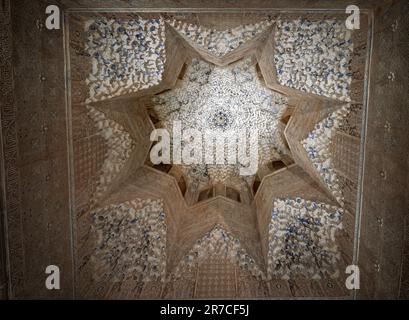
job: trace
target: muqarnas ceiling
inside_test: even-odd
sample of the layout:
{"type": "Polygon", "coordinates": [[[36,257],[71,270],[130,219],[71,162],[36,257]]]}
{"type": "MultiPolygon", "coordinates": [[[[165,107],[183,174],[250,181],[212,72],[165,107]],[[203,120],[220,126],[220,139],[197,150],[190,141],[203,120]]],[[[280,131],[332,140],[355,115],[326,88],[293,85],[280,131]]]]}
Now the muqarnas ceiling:
{"type": "Polygon", "coordinates": [[[286,21],[278,20],[275,35],[275,48],[274,61],[276,65],[277,78],[281,84],[299,90],[348,102],[351,101],[350,94],[350,87],[352,79],[352,75],[350,67],[353,50],[353,43],[351,37],[351,31],[346,28],[344,20],[331,20],[313,21],[301,19],[286,21]]]}
{"type": "Polygon", "coordinates": [[[230,53],[244,44],[252,40],[267,30],[273,23],[273,21],[265,20],[252,24],[244,25],[224,30],[219,30],[207,28],[202,26],[188,23],[172,19],[168,23],[175,28],[180,35],[195,47],[205,50],[218,57],[221,57],[230,53]]]}
{"type": "Polygon", "coordinates": [[[332,141],[332,137],[341,124],[343,119],[347,116],[350,111],[349,105],[346,105],[331,114],[315,126],[313,131],[309,133],[306,139],[301,142],[307,152],[309,157],[322,180],[326,185],[338,203],[343,204],[344,199],[338,179],[338,175],[333,167],[332,158],[330,150],[330,146],[332,141]]]}
{"type": "MultiPolygon", "coordinates": [[[[165,28],[173,28],[182,40],[189,42],[191,47],[207,51],[214,56],[224,57],[264,33],[274,38],[275,50],[269,58],[275,68],[277,80],[281,85],[331,99],[335,103],[350,101],[350,62],[353,46],[350,34],[338,20],[327,20],[320,22],[305,19],[287,20],[281,18],[276,21],[260,19],[260,22],[217,31],[199,25],[185,24],[176,20],[167,20],[160,17],[154,19],[139,18],[126,20],[98,18],[87,22],[85,28],[87,35],[86,49],[91,57],[92,68],[87,80],[89,95],[86,101],[89,116],[95,123],[98,135],[103,137],[109,149],[100,173],[97,189],[93,197],[95,206],[137,146],[125,128],[91,105],[96,102],[130,94],[161,84],[166,61],[165,28]]],[[[212,225],[177,262],[172,274],[166,274],[166,223],[161,200],[139,199],[91,210],[93,221],[92,229],[98,237],[92,259],[104,276],[118,282],[133,276],[144,281],[167,280],[199,264],[210,256],[226,257],[258,278],[267,279],[277,278],[290,279],[301,277],[315,279],[337,276],[340,257],[335,235],[342,229],[343,197],[333,165],[330,147],[333,135],[349,112],[349,103],[315,122],[314,129],[299,141],[313,166],[340,206],[294,197],[270,199],[274,205],[270,221],[267,243],[268,251],[264,261],[258,265],[252,257],[253,252],[246,252],[234,234],[220,225],[212,225]]],[[[173,88],[153,97],[154,110],[160,121],[156,125],[172,131],[173,121],[181,121],[182,129],[197,128],[209,132],[215,137],[229,132],[233,135],[246,129],[258,129],[259,165],[280,159],[284,155],[292,155],[286,144],[283,126],[278,125],[288,109],[289,97],[268,88],[257,70],[255,56],[250,56],[224,67],[220,67],[199,58],[188,59],[186,72],[173,88]]],[[[242,178],[237,171],[243,164],[234,165],[179,165],[188,181],[199,180],[208,184],[240,184],[244,178],[250,186],[254,177],[242,178]]]]}
{"type": "MultiPolygon", "coordinates": [[[[202,60],[194,59],[189,66],[183,79],[179,81],[174,89],[154,98],[154,109],[161,121],[162,126],[172,133],[174,121],[180,121],[182,130],[198,128],[202,134],[206,134],[206,141],[193,141],[198,144],[195,148],[201,150],[203,155],[207,152],[212,153],[213,142],[220,136],[224,136],[232,140],[247,130],[246,140],[250,142],[250,134],[257,134],[259,161],[260,165],[271,161],[280,159],[281,155],[289,152],[283,139],[283,133],[278,124],[286,108],[287,101],[286,97],[265,87],[259,78],[253,59],[247,59],[227,67],[217,67],[202,60]]],[[[194,170],[202,173],[201,179],[206,179],[213,183],[227,183],[227,181],[240,183],[239,169],[246,164],[229,165],[226,158],[226,164],[195,165],[194,170]]],[[[223,149],[228,152],[229,146],[227,141],[223,149]]],[[[192,169],[187,166],[183,167],[186,172],[192,169]]],[[[201,162],[205,161],[203,156],[201,162]]]]}
{"type": "Polygon", "coordinates": [[[163,205],[162,200],[142,199],[135,199],[128,202],[117,204],[94,210],[91,214],[93,222],[92,227],[93,233],[96,239],[96,246],[90,260],[96,267],[97,271],[94,275],[97,281],[104,279],[114,282],[125,281],[130,278],[144,282],[148,281],[165,280],[166,270],[166,215],[163,211],[163,205]]]}
{"type": "Polygon", "coordinates": [[[89,97],[86,102],[99,101],[149,88],[160,83],[166,62],[165,45],[165,28],[163,18],[146,20],[141,18],[128,20],[118,20],[101,18],[94,20],[89,20],[86,25],[87,38],[86,49],[92,59],[92,70],[87,79],[87,83],[89,87],[89,97]]]}
{"type": "Polygon", "coordinates": [[[337,231],[342,230],[342,220],[343,212],[342,208],[299,198],[292,199],[275,199],[269,227],[268,259],[267,263],[268,273],[270,277],[280,277],[284,279],[289,279],[303,276],[313,279],[320,279],[326,276],[336,277],[340,274],[337,265],[340,259],[340,253],[336,244],[335,236],[337,231]]]}
{"type": "Polygon", "coordinates": [[[189,252],[180,262],[177,266],[174,275],[176,278],[180,277],[183,273],[188,271],[206,261],[209,257],[214,256],[222,258],[226,258],[244,270],[249,271],[253,276],[261,278],[266,278],[262,270],[255,261],[242,247],[239,239],[233,237],[233,235],[220,225],[216,225],[212,230],[208,232],[200,239],[198,239],[193,247],[189,252]]]}

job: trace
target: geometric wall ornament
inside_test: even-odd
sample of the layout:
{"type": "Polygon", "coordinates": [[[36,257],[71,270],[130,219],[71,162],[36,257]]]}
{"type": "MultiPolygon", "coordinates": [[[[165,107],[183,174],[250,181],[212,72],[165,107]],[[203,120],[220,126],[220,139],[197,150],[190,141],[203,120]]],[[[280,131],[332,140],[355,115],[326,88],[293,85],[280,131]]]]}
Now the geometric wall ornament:
{"type": "Polygon", "coordinates": [[[106,157],[102,167],[98,183],[95,191],[93,195],[93,201],[95,202],[104,192],[108,190],[109,186],[123,167],[129,158],[136,145],[130,134],[126,132],[123,126],[112,120],[107,118],[104,113],[89,105],[87,107],[89,117],[93,120],[98,131],[97,134],[104,138],[107,144],[107,149],[108,149],[106,157]]]}
{"type": "Polygon", "coordinates": [[[349,180],[355,183],[358,183],[359,169],[360,147],[360,139],[356,137],[349,135],[337,130],[333,136],[332,141],[331,147],[331,151],[333,166],[337,173],[342,175],[349,180]]]}

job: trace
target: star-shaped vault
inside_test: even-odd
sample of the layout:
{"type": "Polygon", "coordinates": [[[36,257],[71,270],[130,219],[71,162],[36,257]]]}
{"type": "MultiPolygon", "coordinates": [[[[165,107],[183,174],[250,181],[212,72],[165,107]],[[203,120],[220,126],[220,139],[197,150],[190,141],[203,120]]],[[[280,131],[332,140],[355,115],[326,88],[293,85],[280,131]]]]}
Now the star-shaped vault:
{"type": "Polygon", "coordinates": [[[194,128],[198,128],[203,137],[197,143],[197,147],[201,152],[201,156],[194,168],[190,165],[185,165],[180,168],[189,179],[189,183],[193,179],[205,182],[210,186],[220,183],[226,185],[235,186],[239,188],[242,183],[253,183],[255,175],[250,176],[240,176],[240,169],[245,163],[229,164],[228,159],[229,143],[234,142],[241,133],[246,133],[246,141],[250,141],[249,135],[254,134],[258,143],[258,166],[265,166],[274,161],[279,161],[282,155],[290,155],[284,140],[283,129],[279,122],[287,110],[287,101],[286,97],[267,88],[257,74],[255,59],[248,58],[226,67],[219,67],[201,60],[193,59],[182,79],[178,81],[174,89],[155,96],[152,111],[160,121],[158,126],[165,128],[172,134],[175,121],[180,123],[182,131],[194,128]],[[224,150],[225,164],[205,164],[206,152],[212,153],[212,146],[218,137],[225,137],[224,150]],[[192,169],[200,172],[201,176],[189,173],[192,169]]]}
{"type": "MultiPolygon", "coordinates": [[[[104,85],[109,88],[115,86],[115,93],[108,96],[94,93],[92,101],[87,103],[88,112],[110,148],[101,172],[90,211],[106,207],[112,203],[126,203],[135,198],[163,199],[167,228],[167,243],[166,247],[164,279],[168,279],[190,252],[198,246],[197,239],[201,239],[215,226],[234,236],[249,256],[240,260],[243,268],[250,268],[246,261],[251,261],[252,269],[257,264],[258,276],[270,278],[267,264],[271,250],[264,240],[268,238],[268,226],[272,224],[270,214],[275,199],[266,198],[266,188],[276,188],[277,199],[296,198],[298,190],[309,188],[311,197],[332,206],[342,204],[342,195],[334,172],[330,171],[329,139],[322,139],[322,125],[327,131],[337,127],[337,121],[347,113],[348,107],[341,101],[294,89],[280,84],[272,57],[275,51],[275,20],[260,23],[261,31],[238,41],[235,46],[218,50],[216,55],[202,45],[198,46],[178,23],[161,18],[141,21],[148,24],[141,29],[132,24],[132,35],[121,29],[121,41],[115,55],[116,64],[127,54],[126,50],[134,50],[135,43],[129,41],[133,36],[138,37],[150,27],[154,30],[155,39],[144,38],[144,43],[157,42],[160,52],[155,52],[155,59],[160,59],[161,52],[165,50],[164,68],[152,71],[160,73],[160,81],[151,85],[145,81],[143,88],[131,84],[138,76],[127,78],[127,90],[116,90],[123,80],[117,79],[104,85]],[[237,170],[240,165],[154,165],[150,162],[149,151],[153,144],[148,139],[153,128],[167,128],[171,133],[174,120],[180,121],[183,128],[200,128],[210,131],[215,136],[229,131],[233,133],[253,128],[258,128],[259,165],[257,173],[249,177],[240,177],[237,170]],[[236,223],[232,213],[239,214],[247,220],[245,224],[236,223]]],[[[100,56],[93,46],[94,59],[103,64],[110,56],[100,56]]],[[[98,87],[98,79],[92,77],[92,90],[98,87]]],[[[150,64],[149,57],[144,57],[146,64],[150,64]]],[[[108,30],[117,24],[110,22],[108,30]]],[[[104,68],[109,73],[113,65],[104,68]]]]}

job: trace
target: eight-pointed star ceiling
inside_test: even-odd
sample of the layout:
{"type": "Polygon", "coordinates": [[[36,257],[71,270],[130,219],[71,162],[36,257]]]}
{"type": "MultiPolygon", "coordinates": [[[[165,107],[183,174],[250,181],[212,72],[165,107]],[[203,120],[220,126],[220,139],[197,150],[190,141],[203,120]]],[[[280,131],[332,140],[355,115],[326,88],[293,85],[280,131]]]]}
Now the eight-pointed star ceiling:
{"type": "MultiPolygon", "coordinates": [[[[280,87],[274,87],[268,77],[264,80],[260,78],[272,69],[272,59],[263,64],[256,50],[262,51],[264,46],[263,41],[253,42],[253,51],[241,51],[233,48],[232,52],[237,54],[235,63],[222,67],[206,61],[206,57],[191,46],[190,55],[185,56],[178,63],[187,64],[186,74],[174,86],[162,87],[160,82],[157,90],[148,90],[146,94],[148,98],[164,89],[172,89],[155,96],[153,109],[161,122],[156,123],[156,127],[166,127],[171,134],[173,121],[180,121],[183,129],[198,128],[216,137],[226,133],[233,135],[247,130],[258,129],[259,167],[267,162],[277,160],[286,155],[293,156],[290,152],[303,153],[305,157],[316,169],[323,168],[328,171],[327,158],[315,158],[315,153],[319,154],[328,149],[327,137],[334,126],[328,124],[332,121],[326,121],[322,131],[320,121],[339,107],[339,102],[332,100],[328,103],[332,108],[305,113],[302,105],[297,106],[298,112],[297,117],[306,122],[311,123],[312,128],[304,128],[308,134],[308,145],[298,148],[286,135],[292,131],[283,132],[285,127],[282,121],[292,98],[300,101],[304,98],[312,105],[318,104],[320,109],[326,109],[319,97],[300,92],[294,98],[286,91],[279,91],[280,87]],[[318,127],[312,132],[313,126],[318,123],[318,127]],[[288,138],[289,151],[284,137],[288,138]],[[270,63],[270,69],[266,68],[266,63],[270,63]],[[279,92],[287,92],[285,96],[279,92]],[[257,62],[260,68],[258,73],[257,62]]],[[[273,231],[276,226],[280,231],[272,233],[276,240],[279,248],[284,241],[281,233],[285,229],[285,237],[304,244],[310,242],[309,233],[302,234],[298,231],[304,228],[307,232],[313,223],[317,224],[311,237],[315,239],[317,235],[323,235],[317,248],[327,255],[333,254],[334,261],[338,259],[337,251],[332,238],[327,237],[326,223],[309,219],[318,215],[314,212],[310,213],[301,208],[293,220],[302,225],[293,228],[294,222],[285,216],[277,225],[273,217],[269,226],[273,231]],[[332,250],[322,251],[328,247],[332,250]]],[[[97,112],[93,112],[94,117],[106,134],[105,139],[115,138],[111,144],[112,156],[106,161],[112,161],[104,166],[104,174],[113,173],[118,176],[123,175],[127,163],[132,162],[132,157],[123,157],[135,145],[126,137],[126,126],[117,126],[115,133],[102,124],[112,125],[97,112]],[[122,160],[119,167],[112,165],[115,157],[122,160]]],[[[207,179],[210,184],[222,183],[227,185],[241,183],[238,169],[242,164],[226,165],[190,165],[181,167],[189,179],[207,179]]],[[[114,77],[117,81],[115,88],[125,82],[120,71],[118,74],[117,64],[111,64],[107,56],[94,53],[94,64],[103,63],[105,72],[94,73],[92,80],[97,83],[89,88],[98,89],[94,98],[103,100],[112,98],[110,80],[103,77],[114,77]],[[98,76],[103,78],[107,85],[101,89],[98,76]]],[[[118,31],[123,42],[127,44],[134,35],[121,28],[116,29],[116,23],[112,23],[108,26],[102,23],[103,31],[111,35],[118,31]]],[[[129,56],[125,50],[117,50],[114,61],[122,61],[124,56],[132,60],[133,56],[129,56]]],[[[305,163],[301,163],[299,156],[293,160],[317,181],[311,170],[305,170],[305,163]]],[[[328,186],[328,181],[332,183],[332,171],[320,176],[328,186]]],[[[168,55],[167,60],[168,66],[172,64],[176,56],[168,55]]],[[[112,175],[105,175],[110,179],[102,179],[109,184],[115,179],[112,175]]],[[[296,143],[300,144],[307,135],[303,134],[301,138],[297,136],[296,143]]],[[[140,90],[132,86],[124,95],[140,90]]],[[[157,47],[164,48],[161,41],[152,41],[157,47]]],[[[286,254],[282,261],[284,266],[291,254],[286,254]]],[[[315,251],[312,251],[312,264],[315,264],[315,251]]],[[[296,125],[290,120],[287,129],[296,125]]],[[[162,19],[154,21],[162,26],[162,19]]],[[[172,84],[178,75],[173,74],[172,84]]],[[[252,181],[250,179],[245,181],[250,186],[252,181]]],[[[252,254],[257,254],[256,250],[250,250],[252,254]]],[[[311,255],[307,254],[305,261],[309,259],[311,255]]],[[[316,202],[311,202],[311,207],[315,206],[316,202]]],[[[270,246],[275,244],[270,238],[270,246]]],[[[139,21],[144,25],[149,22],[139,21]]],[[[295,211],[290,206],[289,211],[295,211]]],[[[97,51],[101,48],[92,48],[97,51]]],[[[186,251],[188,260],[190,256],[186,251]]],[[[183,38],[178,39],[183,43],[183,38]]]]}
{"type": "MultiPolygon", "coordinates": [[[[215,136],[228,132],[234,133],[243,129],[258,129],[258,160],[259,168],[269,162],[277,160],[284,155],[293,156],[287,147],[283,124],[279,123],[290,99],[311,100],[311,96],[298,90],[293,97],[290,91],[286,92],[286,96],[279,93],[284,87],[272,83],[270,77],[265,78],[266,84],[261,78],[271,71],[271,60],[266,64],[256,52],[265,50],[263,39],[255,42],[251,38],[252,51],[240,50],[247,45],[246,38],[239,36],[241,45],[232,48],[229,54],[235,54],[236,63],[223,67],[218,66],[200,59],[207,59],[195,46],[189,46],[190,54],[184,56],[185,64],[189,65],[186,76],[175,86],[169,86],[172,90],[156,96],[154,109],[162,121],[161,125],[170,129],[173,120],[181,120],[183,129],[198,128],[210,132],[215,136]],[[257,71],[255,65],[258,61],[261,73],[257,71]],[[192,61],[188,56],[201,57],[192,61]]],[[[117,65],[125,56],[132,60],[133,55],[127,53],[140,50],[146,52],[146,43],[140,48],[128,47],[134,35],[127,30],[129,23],[106,21],[99,21],[99,24],[89,23],[89,32],[88,45],[91,49],[93,67],[102,62],[109,72],[99,73],[93,69],[92,78],[95,73],[102,77],[90,90],[90,95],[98,88],[96,95],[102,100],[113,98],[109,91],[105,92],[106,83],[111,83],[110,77],[118,78],[117,65]],[[107,55],[104,48],[111,48],[111,44],[116,49],[114,55],[107,55]],[[95,33],[99,36],[99,40],[95,43],[95,33]],[[114,56],[114,63],[109,58],[114,56]],[[119,37],[117,41],[116,33],[119,37]]],[[[245,182],[249,187],[254,182],[254,176],[239,176],[238,169],[244,165],[240,161],[235,165],[220,164],[214,165],[198,165],[180,166],[189,181],[199,180],[212,185],[220,183],[238,186],[245,182]]],[[[154,28],[148,20],[137,20],[144,28],[148,22],[149,30],[157,30],[163,23],[163,19],[154,19],[152,23],[157,24],[154,28]]],[[[233,37],[228,33],[220,33],[221,37],[227,41],[237,41],[237,35],[233,37]]],[[[147,41],[154,47],[164,47],[164,41],[155,41],[147,41]]],[[[319,178],[313,174],[316,181],[320,183],[324,176],[322,172],[318,172],[319,178]]],[[[315,95],[312,103],[317,105],[321,98],[315,95]]],[[[151,68],[151,61],[141,68],[151,68]]],[[[335,70],[334,65],[329,65],[327,70],[335,70]]],[[[305,164],[295,161],[299,165],[305,169],[305,164]]],[[[179,42],[188,41],[182,37],[179,37],[179,42]]],[[[148,91],[146,95],[151,96],[155,91],[148,91]]],[[[325,181],[324,189],[331,189],[325,181]]],[[[332,100],[333,105],[337,105],[340,101],[332,100]]],[[[315,171],[320,171],[320,166],[315,165],[315,171]]],[[[165,50],[166,59],[171,60],[165,50]]],[[[332,20],[324,23],[333,25],[332,20]]],[[[341,31],[340,40],[345,35],[341,31]]],[[[167,61],[168,65],[172,65],[172,61],[167,61]]],[[[124,82],[121,77],[118,84],[124,82]]],[[[167,78],[167,83],[174,83],[167,78]]],[[[326,190],[332,194],[334,190],[326,190]]],[[[232,61],[230,56],[226,61],[232,61]]],[[[336,185],[333,178],[331,183],[336,185]]],[[[334,196],[339,199],[340,194],[334,196]]],[[[170,77],[176,78],[176,74],[170,77]]]]}
{"type": "MultiPolygon", "coordinates": [[[[246,133],[247,144],[251,141],[250,135],[254,134],[258,145],[258,159],[259,165],[275,160],[279,160],[281,155],[289,153],[283,140],[283,128],[278,125],[281,118],[286,110],[286,97],[265,87],[257,73],[254,59],[248,58],[227,67],[218,67],[201,60],[194,59],[188,68],[184,77],[173,89],[155,97],[154,102],[154,109],[161,121],[161,125],[172,134],[175,121],[180,121],[182,132],[188,129],[198,128],[203,138],[195,141],[197,150],[202,150],[199,162],[194,168],[196,172],[201,172],[201,179],[209,180],[210,184],[220,183],[227,184],[234,184],[241,180],[239,169],[246,164],[239,161],[235,164],[228,164],[229,143],[235,143],[235,139],[242,133],[246,133]],[[225,150],[224,157],[225,164],[204,164],[206,153],[213,154],[212,146],[218,137],[225,137],[224,146],[225,150]]],[[[191,165],[183,165],[183,169],[190,177],[191,165]]]]}

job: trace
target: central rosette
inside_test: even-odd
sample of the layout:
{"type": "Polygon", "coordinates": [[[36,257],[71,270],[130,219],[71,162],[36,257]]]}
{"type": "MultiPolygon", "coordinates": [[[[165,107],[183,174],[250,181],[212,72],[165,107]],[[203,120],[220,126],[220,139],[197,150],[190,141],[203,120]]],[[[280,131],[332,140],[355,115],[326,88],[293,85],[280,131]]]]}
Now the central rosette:
{"type": "Polygon", "coordinates": [[[224,111],[225,110],[219,110],[209,118],[209,127],[217,129],[220,129],[224,131],[228,129],[231,125],[232,121],[231,117],[229,113],[224,111]]]}

